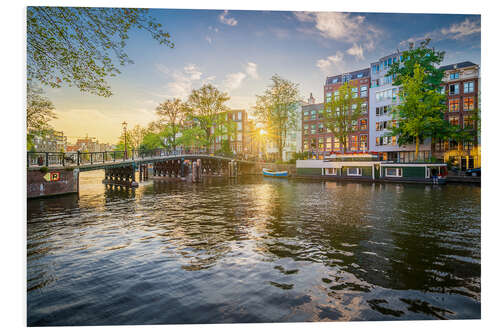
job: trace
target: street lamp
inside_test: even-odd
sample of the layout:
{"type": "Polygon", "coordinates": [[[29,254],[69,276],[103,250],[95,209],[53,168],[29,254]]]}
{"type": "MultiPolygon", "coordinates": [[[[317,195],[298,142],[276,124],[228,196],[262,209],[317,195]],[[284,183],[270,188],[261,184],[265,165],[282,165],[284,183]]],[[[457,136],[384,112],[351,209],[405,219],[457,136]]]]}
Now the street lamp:
{"type": "Polygon", "coordinates": [[[124,156],[126,160],[127,158],[127,132],[126,134],[127,128],[127,124],[125,120],[122,124],[123,129],[124,133],[124,151],[125,149],[124,156]]]}

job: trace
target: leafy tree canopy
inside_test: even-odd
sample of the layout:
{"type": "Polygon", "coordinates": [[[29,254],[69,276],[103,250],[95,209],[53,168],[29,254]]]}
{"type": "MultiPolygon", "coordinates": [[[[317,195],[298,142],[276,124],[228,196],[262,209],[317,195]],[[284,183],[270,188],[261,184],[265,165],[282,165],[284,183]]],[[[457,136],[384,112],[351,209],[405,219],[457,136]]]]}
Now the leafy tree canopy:
{"type": "Polygon", "coordinates": [[[394,76],[393,83],[395,85],[403,85],[403,77],[413,76],[417,65],[423,70],[424,75],[424,79],[422,87],[429,90],[439,90],[442,83],[443,71],[438,68],[444,58],[445,52],[443,51],[437,51],[429,46],[431,39],[428,38],[420,43],[416,48],[414,43],[410,43],[409,49],[400,53],[402,60],[394,62],[392,64],[386,75],[387,76],[394,76]]]}
{"type": "Polygon", "coordinates": [[[112,95],[111,88],[105,79],[118,75],[120,71],[113,61],[116,60],[121,65],[133,63],[124,50],[130,29],[135,28],[146,30],[156,40],[161,44],[174,47],[171,37],[154,18],[148,15],[148,9],[124,8],[55,7],[37,7],[29,6],[27,10],[27,73],[28,81],[35,80],[51,87],[61,87],[62,83],[78,87],[81,91],[90,93],[100,96],[108,97],[112,95]]]}

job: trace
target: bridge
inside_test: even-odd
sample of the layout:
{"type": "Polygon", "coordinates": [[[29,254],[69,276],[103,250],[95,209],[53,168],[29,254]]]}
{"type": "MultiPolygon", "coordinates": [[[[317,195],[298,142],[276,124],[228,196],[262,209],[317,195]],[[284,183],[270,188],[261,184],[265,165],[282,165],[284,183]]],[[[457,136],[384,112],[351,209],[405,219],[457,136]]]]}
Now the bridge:
{"type": "Polygon", "coordinates": [[[97,152],[74,152],[70,153],[56,152],[27,152],[28,183],[28,198],[67,193],[78,192],[79,184],[79,172],[105,169],[105,176],[102,183],[112,186],[129,187],[137,187],[136,176],[136,171],[139,171],[139,181],[149,180],[149,168],[151,164],[154,177],[186,177],[191,173],[192,181],[197,181],[204,175],[225,175],[233,177],[241,173],[243,169],[251,167],[257,162],[225,156],[207,150],[195,149],[182,149],[176,150],[156,149],[153,150],[111,151],[97,152]]]}

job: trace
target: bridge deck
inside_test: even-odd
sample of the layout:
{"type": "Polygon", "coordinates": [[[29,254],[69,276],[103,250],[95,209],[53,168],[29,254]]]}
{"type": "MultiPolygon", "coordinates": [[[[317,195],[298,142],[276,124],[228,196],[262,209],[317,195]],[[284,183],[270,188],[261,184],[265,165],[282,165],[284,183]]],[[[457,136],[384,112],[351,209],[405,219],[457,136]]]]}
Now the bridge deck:
{"type": "Polygon", "coordinates": [[[205,159],[215,159],[227,161],[231,161],[233,160],[240,163],[246,163],[253,164],[257,162],[252,161],[238,160],[227,157],[210,155],[188,154],[182,154],[180,155],[148,156],[150,157],[128,159],[124,159],[117,161],[98,161],[91,163],[87,161],[79,163],[79,165],[75,163],[55,164],[51,164],[48,166],[29,166],[27,170],[39,170],[44,167],[48,168],[48,170],[54,170],[70,168],[79,168],[80,172],[95,170],[118,167],[136,164],[141,164],[157,162],[161,161],[182,159],[186,160],[205,159]]]}

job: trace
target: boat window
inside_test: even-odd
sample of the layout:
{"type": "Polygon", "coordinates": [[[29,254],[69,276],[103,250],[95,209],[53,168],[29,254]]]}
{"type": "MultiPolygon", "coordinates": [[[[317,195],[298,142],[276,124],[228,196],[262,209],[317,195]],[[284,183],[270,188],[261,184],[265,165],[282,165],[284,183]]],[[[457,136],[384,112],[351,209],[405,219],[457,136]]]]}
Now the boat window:
{"type": "Polygon", "coordinates": [[[336,174],[336,169],[334,168],[325,168],[325,175],[336,175],[337,173],[336,174]]]}
{"type": "Polygon", "coordinates": [[[361,169],[359,168],[347,168],[347,175],[350,176],[360,176],[361,174],[361,169]]]}
{"type": "Polygon", "coordinates": [[[386,173],[386,176],[389,177],[402,177],[402,169],[400,168],[387,168],[385,169],[386,173]]]}

